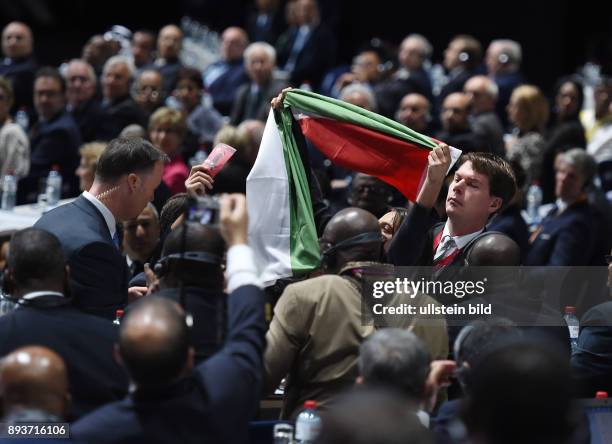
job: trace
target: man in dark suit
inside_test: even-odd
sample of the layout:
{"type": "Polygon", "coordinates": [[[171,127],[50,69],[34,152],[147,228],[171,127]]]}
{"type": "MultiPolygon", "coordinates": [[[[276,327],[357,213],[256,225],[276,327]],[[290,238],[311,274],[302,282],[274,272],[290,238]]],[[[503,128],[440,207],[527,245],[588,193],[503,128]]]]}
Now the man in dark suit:
{"type": "Polygon", "coordinates": [[[90,142],[95,140],[101,112],[100,104],[96,97],[96,88],[97,80],[95,72],[92,66],[82,59],[73,59],[68,64],[64,72],[64,76],[66,83],[66,93],[67,109],[72,116],[80,130],[82,143],[90,142]]]}
{"type": "Polygon", "coordinates": [[[480,136],[473,132],[468,119],[471,107],[469,96],[461,92],[456,92],[448,95],[443,102],[440,116],[443,129],[435,137],[452,146],[457,147],[465,153],[478,151],[483,152],[490,152],[484,141],[480,136]]]}
{"type": "Polygon", "coordinates": [[[247,233],[246,201],[244,196],[230,195],[221,202],[221,231],[229,247],[227,258],[228,286],[228,337],[222,350],[194,368],[193,363],[193,350],[189,342],[189,319],[179,305],[172,301],[152,295],[139,301],[128,313],[121,325],[118,353],[130,376],[134,389],[125,400],[110,404],[77,421],[71,429],[73,437],[92,444],[121,442],[126,443],[156,442],[160,443],[247,442],[247,423],[254,413],[261,391],[265,323],[263,314],[264,294],[256,285],[257,277],[252,252],[246,244],[247,233]]]}
{"type": "Polygon", "coordinates": [[[204,85],[212,97],[214,108],[223,115],[229,115],[238,89],[249,81],[243,62],[243,53],[248,44],[248,38],[246,33],[243,29],[236,27],[229,27],[223,32],[221,40],[221,59],[208,67],[203,74],[204,85]]]}
{"type": "Polygon", "coordinates": [[[464,260],[479,235],[484,232],[489,218],[507,205],[515,194],[516,185],[513,171],[507,161],[488,153],[469,153],[461,157],[446,199],[447,222],[431,228],[430,223],[430,212],[436,202],[450,163],[450,152],[446,145],[442,144],[430,152],[428,166],[424,183],[415,203],[395,235],[387,252],[390,262],[398,266],[433,265],[436,276],[441,277],[450,266],[463,265],[464,260]]]}
{"type": "Polygon", "coordinates": [[[288,29],[284,34],[280,36],[276,46],[278,53],[278,60],[279,66],[290,74],[290,83],[298,87],[304,83],[309,83],[313,89],[318,88],[325,72],[332,66],[335,56],[335,39],[332,33],[326,25],[320,23],[319,10],[316,0],[297,0],[296,5],[296,26],[288,29]]]}
{"type": "Polygon", "coordinates": [[[32,92],[35,72],[38,68],[37,64],[33,56],[33,39],[31,30],[25,23],[19,22],[11,22],[3,29],[2,36],[2,51],[5,57],[0,63],[0,75],[10,80],[14,93],[14,102],[10,112],[13,114],[20,109],[25,107],[27,111],[32,111],[32,92]]]}
{"type": "Polygon", "coordinates": [[[117,331],[109,321],[85,314],[73,307],[68,283],[70,271],[58,239],[44,230],[30,228],[16,233],[11,240],[7,269],[5,273],[5,289],[18,303],[18,308],[0,318],[0,357],[20,347],[33,344],[45,346],[59,354],[66,363],[73,402],[71,417],[76,418],[104,404],[121,398],[127,392],[127,378],[113,359],[113,344],[117,336],[117,331]]]}
{"type": "Polygon", "coordinates": [[[180,28],[175,25],[166,25],[160,30],[157,42],[158,56],[154,63],[148,68],[157,70],[161,74],[163,81],[163,89],[164,93],[169,94],[173,91],[177,84],[179,71],[184,67],[179,58],[182,47],[183,34],[180,28]]]}
{"type": "Polygon", "coordinates": [[[464,85],[467,80],[474,75],[475,71],[479,64],[482,56],[482,48],[480,43],[473,37],[469,35],[456,35],[450,42],[444,53],[444,66],[448,72],[448,82],[444,85],[439,94],[437,103],[441,106],[447,96],[452,93],[463,91],[464,85]]]}
{"type": "Polygon", "coordinates": [[[276,59],[276,52],[272,46],[263,42],[256,42],[247,47],[244,53],[245,64],[247,73],[251,81],[238,89],[232,110],[230,121],[232,125],[237,125],[245,120],[252,119],[266,121],[269,112],[271,99],[275,97],[288,85],[285,81],[274,79],[273,75],[276,59]]]}
{"type": "Polygon", "coordinates": [[[128,301],[127,284],[127,265],[119,250],[119,238],[116,223],[122,221],[135,219],[152,199],[155,188],[160,184],[164,163],[167,157],[148,142],[138,138],[112,140],[98,162],[95,179],[92,187],[73,202],[59,207],[43,215],[35,226],[55,234],[60,241],[71,269],[71,284],[77,307],[94,314],[113,319],[116,309],[123,308],[128,301]]]}
{"type": "Polygon", "coordinates": [[[31,127],[29,134],[31,150],[30,171],[28,176],[20,181],[18,189],[20,202],[35,202],[39,189],[39,182],[48,175],[52,168],[57,167],[64,180],[62,192],[63,196],[74,196],[78,191],[78,180],[74,173],[79,161],[78,149],[81,143],[80,132],[73,118],[64,108],[65,81],[55,68],[45,67],[37,72],[34,85],[34,102],[38,117],[38,122],[31,127]]]}
{"type": "Polygon", "coordinates": [[[555,193],[557,198],[556,204],[532,235],[530,241],[530,248],[526,260],[526,265],[535,266],[547,265],[564,266],[584,266],[589,264],[595,251],[595,240],[600,229],[610,229],[600,226],[587,199],[586,190],[596,172],[596,165],[593,159],[582,149],[576,148],[562,154],[555,165],[556,175],[555,193]]]}
{"type": "Polygon", "coordinates": [[[102,100],[100,120],[98,124],[97,139],[107,141],[119,136],[122,130],[127,126],[131,124],[137,124],[146,128],[146,117],[135,102],[130,95],[130,84],[134,76],[134,70],[132,62],[128,59],[122,56],[113,56],[105,63],[101,81],[102,85],[103,100],[102,100]]]}

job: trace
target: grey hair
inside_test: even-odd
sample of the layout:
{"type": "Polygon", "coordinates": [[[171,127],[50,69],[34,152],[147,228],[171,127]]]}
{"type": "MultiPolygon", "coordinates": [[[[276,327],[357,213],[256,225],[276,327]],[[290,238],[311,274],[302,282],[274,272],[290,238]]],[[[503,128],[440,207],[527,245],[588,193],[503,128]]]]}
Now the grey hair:
{"type": "Polygon", "coordinates": [[[340,93],[339,98],[340,100],[345,101],[351,95],[356,93],[360,93],[365,95],[369,104],[370,110],[374,111],[378,109],[377,102],[373,92],[371,88],[365,84],[357,83],[351,83],[343,88],[340,93]]]}
{"type": "Polygon", "coordinates": [[[113,66],[119,64],[125,64],[128,69],[129,75],[131,81],[134,77],[136,70],[132,59],[121,55],[115,55],[107,60],[103,68],[103,73],[106,73],[108,69],[113,66]]]}
{"type": "Polygon", "coordinates": [[[71,65],[77,63],[84,64],[86,67],[89,79],[93,82],[94,86],[97,82],[97,77],[93,68],[90,63],[82,59],[75,58],[70,60],[66,66],[66,69],[62,71],[62,75],[67,82],[67,73],[71,65]]]}
{"type": "Polygon", "coordinates": [[[425,382],[430,370],[431,355],[423,342],[413,333],[406,330],[391,328],[377,331],[361,344],[358,365],[360,373],[364,380],[365,385],[384,387],[399,391],[404,395],[418,401],[422,398],[425,388],[425,382]]]}
{"type": "Polygon", "coordinates": [[[509,63],[516,65],[520,65],[522,60],[522,49],[521,45],[517,41],[509,39],[497,39],[492,41],[490,45],[497,45],[501,48],[502,52],[506,54],[509,58],[509,63]]]}
{"type": "Polygon", "coordinates": [[[581,148],[573,148],[561,154],[563,160],[569,164],[575,166],[579,171],[584,180],[585,185],[590,184],[590,183],[597,172],[597,164],[593,157],[581,148]]]}
{"type": "Polygon", "coordinates": [[[488,77],[483,75],[476,75],[467,80],[469,81],[468,82],[473,79],[485,80],[486,87],[485,90],[487,94],[496,100],[497,100],[499,92],[499,89],[497,84],[492,80],[488,77]]]}
{"type": "Polygon", "coordinates": [[[259,49],[263,50],[272,61],[273,64],[276,64],[276,51],[274,47],[269,44],[265,42],[254,42],[247,47],[244,52],[243,56],[245,61],[245,65],[252,54],[255,50],[259,49]]]}
{"type": "Polygon", "coordinates": [[[422,54],[424,59],[430,59],[433,52],[433,46],[426,37],[420,34],[416,33],[412,33],[405,37],[402,43],[409,39],[415,40],[419,42],[422,46],[423,50],[422,54]]]}

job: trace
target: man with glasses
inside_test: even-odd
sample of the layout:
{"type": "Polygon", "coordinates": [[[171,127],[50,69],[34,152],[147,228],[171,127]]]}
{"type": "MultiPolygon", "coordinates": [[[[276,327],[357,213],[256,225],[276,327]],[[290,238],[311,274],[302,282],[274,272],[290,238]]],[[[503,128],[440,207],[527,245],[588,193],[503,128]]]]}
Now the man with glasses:
{"type": "Polygon", "coordinates": [[[148,119],[156,110],[162,106],[165,98],[165,92],[163,88],[163,78],[159,71],[151,69],[147,69],[140,72],[136,79],[132,93],[132,97],[138,106],[148,119]]]}
{"type": "Polygon", "coordinates": [[[78,189],[78,180],[74,172],[79,163],[78,149],[81,143],[81,138],[79,129],[71,115],[65,109],[65,81],[55,68],[45,67],[37,72],[34,85],[34,104],[39,120],[30,128],[29,135],[31,150],[31,159],[29,175],[20,181],[18,188],[18,200],[22,202],[35,202],[39,189],[39,182],[47,176],[52,168],[57,168],[63,179],[62,197],[74,196],[78,189]]]}

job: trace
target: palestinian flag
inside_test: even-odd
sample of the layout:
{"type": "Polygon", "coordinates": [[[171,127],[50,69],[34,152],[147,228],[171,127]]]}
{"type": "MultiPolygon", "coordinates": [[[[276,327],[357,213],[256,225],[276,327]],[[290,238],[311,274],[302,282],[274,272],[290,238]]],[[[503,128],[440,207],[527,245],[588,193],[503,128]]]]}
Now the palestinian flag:
{"type": "MultiPolygon", "coordinates": [[[[348,103],[306,91],[294,89],[286,93],[282,109],[270,111],[257,159],[247,179],[247,200],[249,216],[249,241],[258,259],[264,285],[271,285],[278,279],[308,272],[319,266],[319,247],[310,194],[307,167],[302,160],[304,137],[334,163],[345,168],[375,176],[399,190],[408,199],[415,200],[422,176],[426,169],[429,150],[437,145],[434,139],[416,132],[392,120],[348,103]]],[[[452,149],[453,163],[459,156],[461,151],[452,149]]]]}

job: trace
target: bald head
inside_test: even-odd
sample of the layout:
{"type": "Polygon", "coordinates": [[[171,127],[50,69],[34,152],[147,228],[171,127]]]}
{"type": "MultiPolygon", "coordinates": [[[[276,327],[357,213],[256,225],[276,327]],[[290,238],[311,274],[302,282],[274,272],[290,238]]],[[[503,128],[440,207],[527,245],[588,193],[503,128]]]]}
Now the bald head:
{"type": "Polygon", "coordinates": [[[220,50],[222,59],[228,62],[236,61],[241,59],[248,44],[248,37],[246,32],[242,28],[236,27],[228,27],[223,33],[221,39],[221,46],[220,50]]]}
{"type": "Polygon", "coordinates": [[[520,248],[516,242],[509,237],[501,233],[492,233],[476,241],[471,249],[468,259],[470,266],[516,266],[520,265],[520,248]]]}
{"type": "Polygon", "coordinates": [[[32,54],[33,48],[33,39],[31,30],[25,23],[19,22],[11,22],[3,29],[2,36],[2,49],[5,56],[12,59],[19,59],[28,57],[32,54]]]}
{"type": "Polygon", "coordinates": [[[63,359],[57,354],[48,348],[36,346],[31,346],[18,349],[6,356],[0,363],[0,398],[2,398],[5,415],[9,415],[13,409],[37,409],[54,415],[60,418],[64,417],[67,411],[69,399],[67,370],[63,359]]]}
{"type": "Polygon", "coordinates": [[[183,34],[180,28],[175,25],[166,25],[160,30],[157,43],[159,56],[165,59],[174,59],[178,57],[182,46],[183,34]]]}
{"type": "Polygon", "coordinates": [[[189,333],[184,311],[176,302],[164,298],[153,296],[150,296],[131,306],[121,325],[119,344],[119,351],[120,357],[132,380],[140,388],[158,388],[163,387],[171,383],[181,376],[183,370],[191,368],[192,364],[189,343],[189,333]]]}
{"type": "Polygon", "coordinates": [[[452,93],[445,98],[442,105],[441,118],[444,130],[451,134],[462,131],[470,127],[468,119],[470,111],[470,100],[467,94],[461,93],[452,93]]]}
{"type": "Polygon", "coordinates": [[[486,112],[494,111],[498,95],[498,86],[489,78],[483,75],[479,75],[470,78],[464,85],[464,92],[470,100],[472,111],[475,114],[480,114],[486,112]]]}
{"type": "Polygon", "coordinates": [[[356,245],[344,247],[339,247],[334,253],[335,260],[330,264],[331,268],[336,269],[341,267],[346,263],[352,261],[374,261],[379,260],[382,242],[382,238],[376,217],[369,212],[360,208],[350,207],[336,213],[326,226],[321,241],[329,247],[363,234],[371,233],[378,236],[378,240],[372,240],[356,245]]]}

